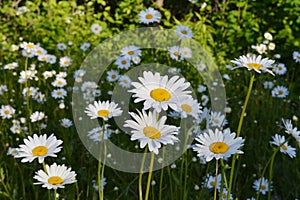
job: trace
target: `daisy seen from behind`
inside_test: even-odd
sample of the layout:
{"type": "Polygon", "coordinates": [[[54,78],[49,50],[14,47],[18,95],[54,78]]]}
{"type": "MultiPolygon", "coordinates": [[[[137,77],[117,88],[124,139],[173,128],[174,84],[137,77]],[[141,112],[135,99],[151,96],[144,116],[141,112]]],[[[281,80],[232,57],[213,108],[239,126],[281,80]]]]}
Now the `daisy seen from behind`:
{"type": "Polygon", "coordinates": [[[285,153],[283,154],[287,154],[292,158],[296,157],[296,148],[292,147],[289,145],[288,144],[284,136],[281,136],[277,134],[274,135],[276,136],[272,136],[272,141],[270,141],[270,143],[275,145],[279,147],[280,147],[280,152],[285,153]]]}
{"type": "Polygon", "coordinates": [[[235,138],[236,134],[235,132],[231,133],[230,129],[228,128],[222,131],[218,129],[213,130],[209,128],[208,132],[203,132],[205,133],[201,134],[195,138],[198,143],[193,147],[193,150],[197,152],[198,157],[204,156],[205,157],[207,162],[212,160],[214,158],[217,160],[221,159],[219,158],[225,159],[229,158],[231,155],[236,154],[243,154],[243,151],[239,150],[239,148],[243,146],[244,139],[240,137],[235,138]]]}
{"type": "Polygon", "coordinates": [[[64,188],[66,184],[71,184],[76,182],[76,173],[73,171],[71,171],[71,168],[67,168],[64,164],[62,165],[58,165],[54,163],[50,166],[46,164],[46,173],[44,170],[40,170],[36,172],[34,178],[39,182],[33,183],[37,185],[40,184],[45,188],[50,189],[64,188]]]}
{"type": "Polygon", "coordinates": [[[60,152],[63,146],[59,146],[64,142],[62,140],[58,140],[54,134],[52,134],[47,138],[46,134],[38,136],[37,134],[34,134],[32,138],[30,135],[27,139],[24,139],[24,144],[19,145],[19,154],[14,157],[19,158],[24,158],[20,161],[23,162],[31,162],[35,159],[37,158],[39,163],[45,162],[44,161],[44,159],[49,156],[53,157],[57,157],[56,153],[60,152]]]}
{"type": "Polygon", "coordinates": [[[155,110],[153,111],[149,111],[147,114],[145,110],[142,110],[142,112],[138,111],[137,110],[138,114],[131,112],[129,113],[134,120],[126,120],[124,127],[128,127],[134,129],[130,132],[132,133],[131,138],[132,141],[137,140],[140,142],[140,148],[144,148],[148,144],[149,151],[158,154],[160,149],[163,143],[165,145],[169,144],[173,144],[179,140],[176,135],[178,134],[179,128],[175,126],[165,124],[167,117],[163,116],[159,119],[157,119],[155,110]]]}
{"type": "Polygon", "coordinates": [[[155,9],[150,7],[150,8],[145,9],[147,10],[142,10],[138,15],[138,16],[140,23],[148,24],[157,22],[158,23],[160,22],[161,16],[160,12],[156,10],[155,9]]]}
{"type": "Polygon", "coordinates": [[[189,97],[191,92],[190,90],[185,90],[190,86],[190,82],[185,82],[185,79],[178,76],[174,76],[170,78],[166,75],[162,76],[158,73],[153,74],[151,71],[143,71],[143,77],[138,78],[140,82],[132,82],[133,89],[128,91],[134,93],[133,96],[137,98],[133,101],[136,103],[144,101],[144,109],[147,110],[153,107],[157,112],[161,112],[161,110],[167,110],[169,107],[176,111],[179,111],[177,103],[180,98],[189,97]]]}
{"type": "Polygon", "coordinates": [[[107,120],[110,118],[119,116],[122,114],[122,110],[117,106],[119,105],[113,102],[106,101],[100,102],[102,101],[94,101],[94,104],[89,104],[86,108],[85,113],[92,119],[101,118],[105,120],[107,120]]]}
{"type": "Polygon", "coordinates": [[[268,68],[271,68],[275,61],[267,58],[262,58],[261,55],[260,55],[256,57],[255,55],[249,56],[242,55],[244,56],[240,56],[238,59],[232,60],[230,61],[238,66],[232,69],[243,67],[247,68],[249,71],[253,70],[257,72],[257,73],[266,72],[270,73],[270,74],[274,75],[274,73],[268,68]]]}

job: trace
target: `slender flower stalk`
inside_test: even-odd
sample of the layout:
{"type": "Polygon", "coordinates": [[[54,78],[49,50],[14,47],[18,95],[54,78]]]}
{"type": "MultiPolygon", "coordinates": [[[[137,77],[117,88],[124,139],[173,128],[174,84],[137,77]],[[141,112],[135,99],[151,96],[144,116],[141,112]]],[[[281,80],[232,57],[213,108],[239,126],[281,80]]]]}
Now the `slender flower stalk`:
{"type": "Polygon", "coordinates": [[[218,199],[217,198],[217,190],[218,176],[218,160],[216,160],[216,171],[215,180],[216,186],[214,188],[214,200],[218,199]]]}
{"type": "MultiPolygon", "coordinates": [[[[252,75],[250,79],[250,84],[249,82],[248,90],[245,101],[243,107],[240,117],[240,118],[237,131],[237,137],[241,136],[240,135],[242,126],[245,113],[248,103],[252,89],[254,81],[255,75],[252,75]]],[[[237,158],[237,154],[236,153],[233,157],[231,169],[230,174],[228,190],[228,194],[231,194],[232,185],[233,183],[233,179],[235,167],[235,163],[237,158]]],[[[230,195],[228,195],[227,199],[230,200],[230,195]]]]}
{"type": "Polygon", "coordinates": [[[152,175],[153,170],[154,160],[155,156],[153,151],[151,154],[151,158],[149,170],[147,185],[145,196],[145,199],[143,200],[148,200],[150,187],[152,175]]]}
{"type": "Polygon", "coordinates": [[[143,200],[142,189],[142,179],[143,171],[145,160],[147,153],[147,148],[145,148],[145,149],[141,165],[140,169],[139,178],[139,199],[142,200],[143,200]]]}

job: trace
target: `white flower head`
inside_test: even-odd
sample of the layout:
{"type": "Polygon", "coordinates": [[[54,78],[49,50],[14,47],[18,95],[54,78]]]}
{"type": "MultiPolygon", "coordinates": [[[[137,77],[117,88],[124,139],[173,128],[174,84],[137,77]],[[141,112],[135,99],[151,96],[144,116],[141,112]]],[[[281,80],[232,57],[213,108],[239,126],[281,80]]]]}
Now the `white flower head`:
{"type": "Polygon", "coordinates": [[[280,152],[285,153],[283,154],[287,154],[292,158],[296,157],[296,149],[288,145],[288,144],[284,136],[281,136],[277,134],[274,135],[276,136],[272,136],[272,140],[273,139],[270,143],[275,145],[279,147],[280,147],[280,152]]]}
{"type": "Polygon", "coordinates": [[[113,102],[106,101],[100,102],[102,101],[94,101],[94,104],[89,104],[86,109],[85,112],[87,115],[91,117],[91,119],[102,118],[105,120],[107,120],[110,118],[114,117],[119,116],[122,114],[122,110],[117,106],[119,105],[113,102]]]}
{"type": "Polygon", "coordinates": [[[155,10],[155,9],[150,7],[150,8],[145,9],[147,10],[142,10],[138,15],[138,16],[140,23],[148,24],[157,22],[158,23],[159,23],[161,19],[161,15],[159,11],[155,10]]]}

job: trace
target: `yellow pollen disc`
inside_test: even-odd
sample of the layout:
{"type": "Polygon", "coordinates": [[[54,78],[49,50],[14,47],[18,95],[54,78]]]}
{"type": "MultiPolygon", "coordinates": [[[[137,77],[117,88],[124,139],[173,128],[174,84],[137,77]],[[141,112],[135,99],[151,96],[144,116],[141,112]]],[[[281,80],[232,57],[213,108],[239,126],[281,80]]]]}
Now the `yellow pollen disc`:
{"type": "Polygon", "coordinates": [[[116,75],[114,74],[110,76],[112,77],[111,78],[115,79],[116,77],[116,75]]]}
{"type": "Polygon", "coordinates": [[[129,51],[128,53],[129,55],[133,55],[134,53],[134,51],[129,51]]]}
{"type": "Polygon", "coordinates": [[[30,44],[29,45],[28,43],[27,48],[32,49],[34,48],[34,45],[30,44]]]}
{"type": "Polygon", "coordinates": [[[155,89],[150,92],[150,96],[155,100],[159,102],[167,101],[171,98],[171,94],[166,90],[162,88],[158,88],[156,89],[155,89]]]}
{"type": "Polygon", "coordinates": [[[222,196],[222,198],[227,198],[227,195],[223,193],[222,196]]]}
{"type": "Polygon", "coordinates": [[[57,83],[58,85],[62,85],[62,81],[58,81],[57,83]]]}
{"type": "Polygon", "coordinates": [[[262,65],[257,63],[249,63],[246,65],[250,68],[255,69],[261,69],[262,67],[262,65]]]}
{"type": "Polygon", "coordinates": [[[63,64],[66,65],[70,63],[68,61],[64,61],[63,64]]]}
{"type": "Polygon", "coordinates": [[[152,139],[156,139],[160,138],[161,134],[159,130],[158,130],[154,127],[150,126],[146,126],[143,130],[143,132],[145,135],[146,136],[152,139]]]}
{"type": "Polygon", "coordinates": [[[101,133],[98,137],[99,139],[103,139],[104,137],[103,133],[102,135],[101,133]]]}
{"type": "Polygon", "coordinates": [[[127,63],[124,59],[123,61],[122,59],[121,64],[125,65],[127,63]]]}
{"type": "Polygon", "coordinates": [[[266,190],[266,186],[264,185],[262,185],[261,188],[262,190],[266,190]]]}
{"type": "Polygon", "coordinates": [[[99,29],[96,27],[93,29],[97,31],[99,29]]]}
{"type": "Polygon", "coordinates": [[[280,146],[282,147],[281,148],[286,151],[287,149],[287,148],[284,144],[280,146]]]}
{"type": "Polygon", "coordinates": [[[279,95],[283,94],[283,92],[284,91],[280,90],[278,92],[279,95]]]}
{"type": "Polygon", "coordinates": [[[216,183],[214,182],[210,182],[210,186],[211,186],[215,187],[216,185],[216,183]]]}
{"type": "Polygon", "coordinates": [[[5,110],[4,113],[6,115],[10,114],[10,111],[9,110],[5,110]]]}
{"type": "Polygon", "coordinates": [[[188,113],[190,113],[192,111],[192,107],[190,105],[186,104],[182,104],[181,106],[182,110],[188,113]]]}
{"type": "Polygon", "coordinates": [[[153,17],[153,15],[151,14],[147,14],[146,17],[146,19],[152,19],[153,17]]]}
{"type": "Polygon", "coordinates": [[[182,30],[181,33],[183,34],[187,34],[187,31],[186,30],[182,30]]]}
{"type": "Polygon", "coordinates": [[[212,121],[217,124],[220,122],[217,118],[212,121]]]}
{"type": "Polygon", "coordinates": [[[41,60],[44,61],[46,60],[46,57],[42,57],[41,60]]]}
{"type": "Polygon", "coordinates": [[[57,95],[62,95],[62,93],[63,92],[59,91],[58,90],[57,95]]]}
{"type": "Polygon", "coordinates": [[[16,150],[12,150],[11,153],[13,155],[17,154],[17,151],[16,150]]]}
{"type": "Polygon", "coordinates": [[[64,181],[61,177],[57,176],[52,176],[48,179],[48,183],[53,185],[57,185],[63,183],[64,181]]]}
{"type": "Polygon", "coordinates": [[[35,147],[32,151],[32,155],[35,156],[43,156],[47,154],[48,150],[48,148],[44,146],[39,146],[35,147]]]}
{"type": "Polygon", "coordinates": [[[212,143],[209,147],[210,151],[216,154],[222,154],[228,151],[229,147],[226,143],[222,142],[214,142],[216,143],[212,143]]]}
{"type": "Polygon", "coordinates": [[[300,56],[296,56],[297,59],[300,59],[300,56]]]}
{"type": "Polygon", "coordinates": [[[103,117],[107,117],[109,114],[110,113],[109,110],[100,110],[96,113],[100,116],[103,117]]]}
{"type": "Polygon", "coordinates": [[[278,70],[282,70],[283,69],[280,65],[278,68],[278,70]]]}
{"type": "Polygon", "coordinates": [[[174,52],[173,55],[177,57],[179,56],[179,52],[174,52]]]}

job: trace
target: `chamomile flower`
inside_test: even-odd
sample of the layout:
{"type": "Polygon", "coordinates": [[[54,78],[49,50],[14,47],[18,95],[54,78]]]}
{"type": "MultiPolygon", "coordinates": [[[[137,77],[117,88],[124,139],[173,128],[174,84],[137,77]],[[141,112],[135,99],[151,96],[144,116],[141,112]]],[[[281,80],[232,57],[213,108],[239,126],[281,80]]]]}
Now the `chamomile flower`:
{"type": "Polygon", "coordinates": [[[8,119],[13,118],[11,117],[15,114],[15,110],[12,106],[8,105],[2,105],[0,111],[0,116],[4,119],[8,119]]]}
{"type": "Polygon", "coordinates": [[[61,88],[59,89],[55,89],[51,92],[51,96],[55,99],[64,99],[67,95],[67,91],[65,89],[61,88]]]}
{"type": "Polygon", "coordinates": [[[207,134],[207,132],[206,132],[196,137],[196,141],[199,142],[194,146],[193,150],[196,151],[198,156],[203,156],[205,157],[207,162],[212,160],[213,158],[217,159],[217,160],[221,158],[226,159],[230,157],[231,155],[236,154],[241,154],[244,152],[238,149],[243,146],[244,139],[240,138],[242,137],[235,138],[236,134],[230,132],[230,129],[225,129],[223,132],[217,129],[213,130],[209,129],[207,134]]]}
{"type": "Polygon", "coordinates": [[[59,50],[63,51],[67,49],[67,45],[64,43],[58,43],[57,46],[58,50],[59,50]]]}
{"type": "Polygon", "coordinates": [[[288,89],[286,87],[282,86],[276,86],[271,92],[272,96],[274,97],[281,98],[285,98],[289,93],[288,89]]]}
{"type": "MultiPolygon", "coordinates": [[[[227,200],[228,198],[228,191],[224,188],[223,187],[222,193],[218,194],[222,197],[221,200],[227,200]]],[[[233,200],[233,197],[231,193],[230,196],[230,200],[233,200]]],[[[220,190],[221,192],[221,189],[220,190]]]]}
{"type": "Polygon", "coordinates": [[[47,55],[45,54],[41,54],[43,55],[39,55],[38,58],[39,61],[46,62],[47,60],[47,55]]]}
{"type": "Polygon", "coordinates": [[[64,67],[64,68],[69,66],[70,65],[72,61],[70,57],[66,56],[65,57],[61,57],[59,62],[60,66],[60,67],[64,67]]]}
{"type": "Polygon", "coordinates": [[[179,112],[181,113],[181,117],[183,118],[187,118],[188,115],[190,115],[196,119],[198,118],[201,111],[200,108],[201,108],[199,103],[194,99],[191,97],[182,97],[184,98],[180,98],[178,102],[179,112]]]}
{"type": "Polygon", "coordinates": [[[203,183],[204,187],[208,188],[209,189],[214,189],[216,186],[218,190],[220,189],[221,181],[221,174],[218,174],[217,181],[216,183],[216,178],[215,176],[207,175],[206,179],[203,183]]]}
{"type": "Polygon", "coordinates": [[[277,134],[274,135],[276,136],[272,136],[272,140],[273,139],[270,143],[276,145],[276,146],[280,146],[280,152],[283,152],[281,153],[287,154],[292,158],[296,157],[296,149],[288,145],[288,144],[284,136],[281,136],[277,134]]]}
{"type": "Polygon", "coordinates": [[[30,118],[32,123],[35,122],[40,121],[46,117],[44,112],[41,112],[37,111],[33,113],[30,115],[30,118]]]}
{"type": "Polygon", "coordinates": [[[119,81],[119,84],[124,88],[130,88],[131,86],[131,82],[132,82],[130,78],[129,77],[125,75],[121,75],[118,81],[119,81]]]}
{"type": "Polygon", "coordinates": [[[33,183],[37,185],[43,185],[41,186],[48,189],[53,189],[64,188],[66,184],[71,184],[76,182],[76,173],[73,171],[71,171],[71,168],[68,168],[64,165],[58,165],[55,163],[50,166],[46,164],[46,171],[42,170],[40,170],[36,172],[34,178],[39,182],[33,183]]]}
{"type": "Polygon", "coordinates": [[[56,153],[60,152],[62,147],[60,145],[64,142],[61,140],[57,140],[56,135],[55,137],[53,133],[48,137],[48,139],[46,134],[38,136],[37,134],[34,134],[33,137],[29,136],[24,141],[25,144],[19,145],[19,154],[15,157],[20,158],[24,158],[20,161],[23,162],[31,162],[35,159],[37,158],[39,163],[42,163],[46,157],[50,156],[51,157],[57,157],[56,153]]]}
{"type": "Polygon", "coordinates": [[[20,150],[18,149],[20,148],[13,148],[9,147],[7,153],[7,155],[10,155],[16,157],[14,156],[18,155],[20,150]]]}
{"type": "Polygon", "coordinates": [[[56,78],[52,83],[51,82],[52,86],[61,88],[67,85],[67,83],[65,79],[63,78],[56,78]]]}
{"type": "Polygon", "coordinates": [[[262,193],[264,196],[269,190],[269,184],[268,180],[263,177],[264,178],[260,178],[254,181],[253,188],[258,192],[262,193]]]}
{"type": "Polygon", "coordinates": [[[264,38],[268,40],[272,40],[273,38],[274,37],[270,34],[272,33],[266,32],[264,34],[264,38]]]}
{"type": "Polygon", "coordinates": [[[97,35],[100,34],[101,30],[102,32],[102,27],[98,24],[93,24],[91,27],[91,32],[97,35]]]}
{"type": "Polygon", "coordinates": [[[22,42],[20,45],[20,47],[24,50],[26,51],[24,52],[30,52],[34,53],[35,47],[36,49],[36,45],[34,43],[30,42],[22,42]]]}
{"type": "Polygon", "coordinates": [[[46,63],[52,64],[55,64],[57,59],[56,56],[48,54],[47,53],[46,58],[47,56],[46,63]]]}
{"type": "Polygon", "coordinates": [[[46,55],[47,53],[47,51],[43,48],[39,46],[36,46],[34,53],[36,57],[37,56],[46,55]]]}
{"type": "Polygon", "coordinates": [[[278,75],[282,75],[286,74],[287,70],[287,67],[286,69],[285,64],[281,63],[280,63],[274,66],[274,72],[278,75]]]}
{"type": "Polygon", "coordinates": [[[217,127],[221,128],[223,126],[227,124],[227,122],[225,118],[225,115],[221,115],[223,114],[220,112],[211,112],[210,116],[208,120],[209,125],[214,126],[212,127],[217,127]]]}
{"type": "Polygon", "coordinates": [[[271,68],[275,61],[267,58],[263,58],[263,60],[260,54],[257,58],[255,55],[251,56],[243,56],[245,55],[241,56],[237,59],[233,60],[230,61],[238,66],[234,68],[246,67],[250,72],[250,70],[254,70],[259,73],[263,72],[267,72],[273,75],[275,74],[268,68],[271,68]]]}
{"type": "Polygon", "coordinates": [[[148,24],[157,22],[158,23],[159,23],[161,19],[161,15],[159,11],[155,10],[155,9],[150,7],[150,8],[145,9],[147,10],[142,10],[138,15],[138,16],[140,23],[148,24]]]}
{"type": "Polygon", "coordinates": [[[181,60],[181,50],[179,46],[173,46],[169,48],[168,51],[169,54],[172,59],[177,60],[175,61],[181,60]]]}
{"type": "Polygon", "coordinates": [[[289,134],[290,136],[291,134],[293,138],[296,139],[297,143],[298,141],[299,148],[300,146],[300,131],[297,130],[297,127],[293,127],[291,120],[286,119],[282,119],[282,121],[284,125],[285,129],[285,133],[289,134]]]}
{"type": "Polygon", "coordinates": [[[107,120],[110,118],[119,116],[122,114],[122,110],[117,106],[119,105],[113,102],[105,101],[101,102],[102,101],[94,101],[94,104],[89,104],[86,108],[85,113],[93,119],[95,119],[99,117],[105,119],[103,120],[107,120]]]}
{"type": "Polygon", "coordinates": [[[147,110],[152,107],[159,113],[162,109],[166,111],[169,107],[176,111],[178,111],[177,103],[179,98],[188,97],[190,92],[192,91],[186,90],[190,85],[190,83],[186,82],[184,78],[180,78],[179,76],[174,76],[169,79],[167,75],[162,76],[158,73],[153,74],[151,71],[143,71],[143,77],[139,77],[140,82],[132,82],[132,86],[136,88],[128,91],[134,93],[133,96],[137,98],[133,101],[136,103],[144,101],[144,109],[147,110]]]}
{"type": "Polygon", "coordinates": [[[149,111],[148,115],[143,109],[142,112],[138,111],[137,110],[138,114],[130,112],[129,113],[134,120],[126,120],[124,127],[128,127],[134,129],[130,132],[132,133],[131,138],[132,141],[137,140],[140,142],[140,148],[144,148],[148,144],[149,151],[158,154],[160,149],[163,143],[165,145],[169,144],[173,144],[179,140],[176,136],[178,134],[179,128],[175,126],[167,125],[165,123],[168,117],[164,116],[159,119],[157,119],[155,111],[149,111]]]}
{"type": "Polygon", "coordinates": [[[294,51],[292,56],[295,61],[295,62],[300,63],[300,53],[296,51],[294,51]]]}
{"type": "Polygon", "coordinates": [[[192,52],[190,48],[186,47],[182,47],[180,50],[181,56],[183,58],[191,58],[192,56],[192,52]]]}
{"type": "Polygon", "coordinates": [[[177,24],[176,29],[175,31],[178,36],[182,39],[189,38],[193,38],[193,34],[191,30],[188,26],[178,25],[177,24]]]}
{"type": "Polygon", "coordinates": [[[111,70],[107,72],[107,76],[106,77],[107,81],[112,82],[113,82],[117,81],[120,77],[119,72],[115,70],[111,70]]]}
{"type": "Polygon", "coordinates": [[[80,47],[81,50],[85,52],[91,45],[89,42],[84,42],[86,43],[83,43],[80,47]]]}
{"type": "Polygon", "coordinates": [[[101,142],[103,140],[107,140],[111,135],[113,131],[114,130],[109,129],[109,124],[106,124],[103,129],[103,126],[100,126],[93,129],[88,132],[88,137],[92,140],[96,142],[101,142]]]}
{"type": "Polygon", "coordinates": [[[73,124],[71,120],[67,118],[64,118],[59,121],[61,126],[65,127],[63,128],[68,128],[72,126],[73,124]]]}
{"type": "Polygon", "coordinates": [[[134,45],[129,45],[131,46],[127,46],[121,49],[121,55],[131,60],[135,57],[137,57],[141,56],[142,52],[139,48],[140,47],[138,47],[134,45]]]}
{"type": "Polygon", "coordinates": [[[130,66],[130,59],[124,56],[121,56],[117,58],[116,63],[116,64],[119,69],[128,69],[130,66]]]}
{"type": "Polygon", "coordinates": [[[4,69],[13,70],[19,66],[19,64],[15,62],[11,62],[13,63],[6,64],[4,67],[4,69]]]}

